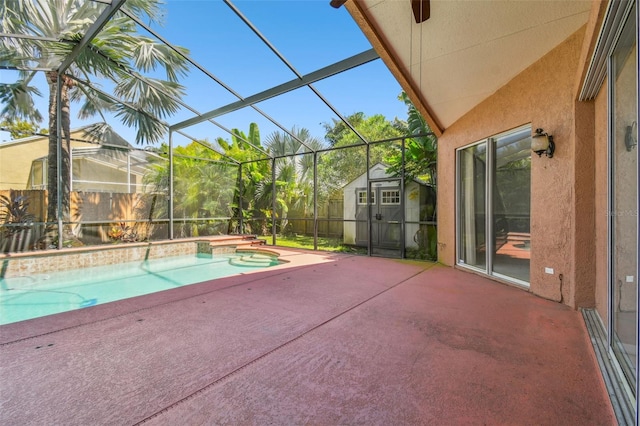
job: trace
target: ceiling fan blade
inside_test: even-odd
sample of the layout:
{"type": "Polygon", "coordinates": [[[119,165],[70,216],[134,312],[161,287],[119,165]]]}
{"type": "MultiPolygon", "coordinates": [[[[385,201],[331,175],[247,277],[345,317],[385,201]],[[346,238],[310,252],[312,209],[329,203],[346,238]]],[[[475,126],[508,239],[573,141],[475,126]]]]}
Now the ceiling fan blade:
{"type": "Polygon", "coordinates": [[[342,6],[347,0],[331,0],[330,3],[331,6],[335,8],[338,8],[342,6]]]}
{"type": "Polygon", "coordinates": [[[411,0],[412,7],[414,16],[416,23],[421,23],[425,21],[430,18],[430,0],[411,0]]]}

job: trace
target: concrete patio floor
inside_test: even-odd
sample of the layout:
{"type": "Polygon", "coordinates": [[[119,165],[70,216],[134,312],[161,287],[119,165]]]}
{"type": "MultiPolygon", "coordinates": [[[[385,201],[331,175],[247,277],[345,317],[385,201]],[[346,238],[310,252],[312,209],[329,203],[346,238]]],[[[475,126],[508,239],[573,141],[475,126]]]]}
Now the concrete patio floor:
{"type": "Polygon", "coordinates": [[[276,248],[289,263],[261,271],[0,327],[0,425],[126,425],[130,424],[173,425],[225,424],[238,425],[417,425],[421,424],[598,425],[616,424],[581,315],[567,307],[469,273],[433,264],[276,248]]]}

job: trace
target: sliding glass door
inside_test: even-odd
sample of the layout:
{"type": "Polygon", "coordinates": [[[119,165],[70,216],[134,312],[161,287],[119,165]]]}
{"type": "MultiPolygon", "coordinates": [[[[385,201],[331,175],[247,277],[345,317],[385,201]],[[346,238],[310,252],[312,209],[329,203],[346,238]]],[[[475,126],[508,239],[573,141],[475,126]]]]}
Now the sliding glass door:
{"type": "Polygon", "coordinates": [[[459,186],[460,198],[459,209],[459,225],[462,230],[459,241],[459,261],[463,264],[485,269],[486,265],[486,222],[485,218],[486,206],[486,143],[481,143],[458,152],[459,186]]]}
{"type": "Polygon", "coordinates": [[[457,196],[458,264],[525,285],[529,284],[530,252],[530,193],[531,171],[531,128],[527,126],[486,139],[457,151],[457,169],[458,173],[457,196]]]}
{"type": "Polygon", "coordinates": [[[637,82],[638,78],[635,11],[635,7],[628,17],[609,62],[609,83],[611,112],[610,135],[610,238],[610,263],[611,337],[611,347],[633,393],[636,387],[637,319],[638,293],[638,150],[637,144],[638,136],[637,82]]]}

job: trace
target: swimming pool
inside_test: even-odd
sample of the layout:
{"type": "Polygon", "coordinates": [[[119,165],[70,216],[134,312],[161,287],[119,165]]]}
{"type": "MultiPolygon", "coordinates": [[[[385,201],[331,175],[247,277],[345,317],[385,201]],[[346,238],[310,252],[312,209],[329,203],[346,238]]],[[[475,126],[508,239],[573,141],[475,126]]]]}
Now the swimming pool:
{"type": "Polygon", "coordinates": [[[124,299],[264,268],[279,264],[277,257],[267,253],[253,252],[239,252],[226,254],[212,254],[202,253],[153,259],[79,269],[4,278],[0,278],[0,325],[11,323],[124,299]]]}

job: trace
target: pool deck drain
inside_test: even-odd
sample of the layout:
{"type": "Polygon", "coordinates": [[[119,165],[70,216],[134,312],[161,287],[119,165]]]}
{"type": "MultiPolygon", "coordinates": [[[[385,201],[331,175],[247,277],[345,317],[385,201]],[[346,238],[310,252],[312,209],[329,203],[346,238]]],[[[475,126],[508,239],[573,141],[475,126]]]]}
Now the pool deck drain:
{"type": "Polygon", "coordinates": [[[186,424],[395,424],[616,424],[580,314],[564,306],[478,276],[442,266],[364,257],[278,249],[289,263],[262,271],[0,327],[0,336],[6,344],[0,347],[0,424],[186,424]]]}

